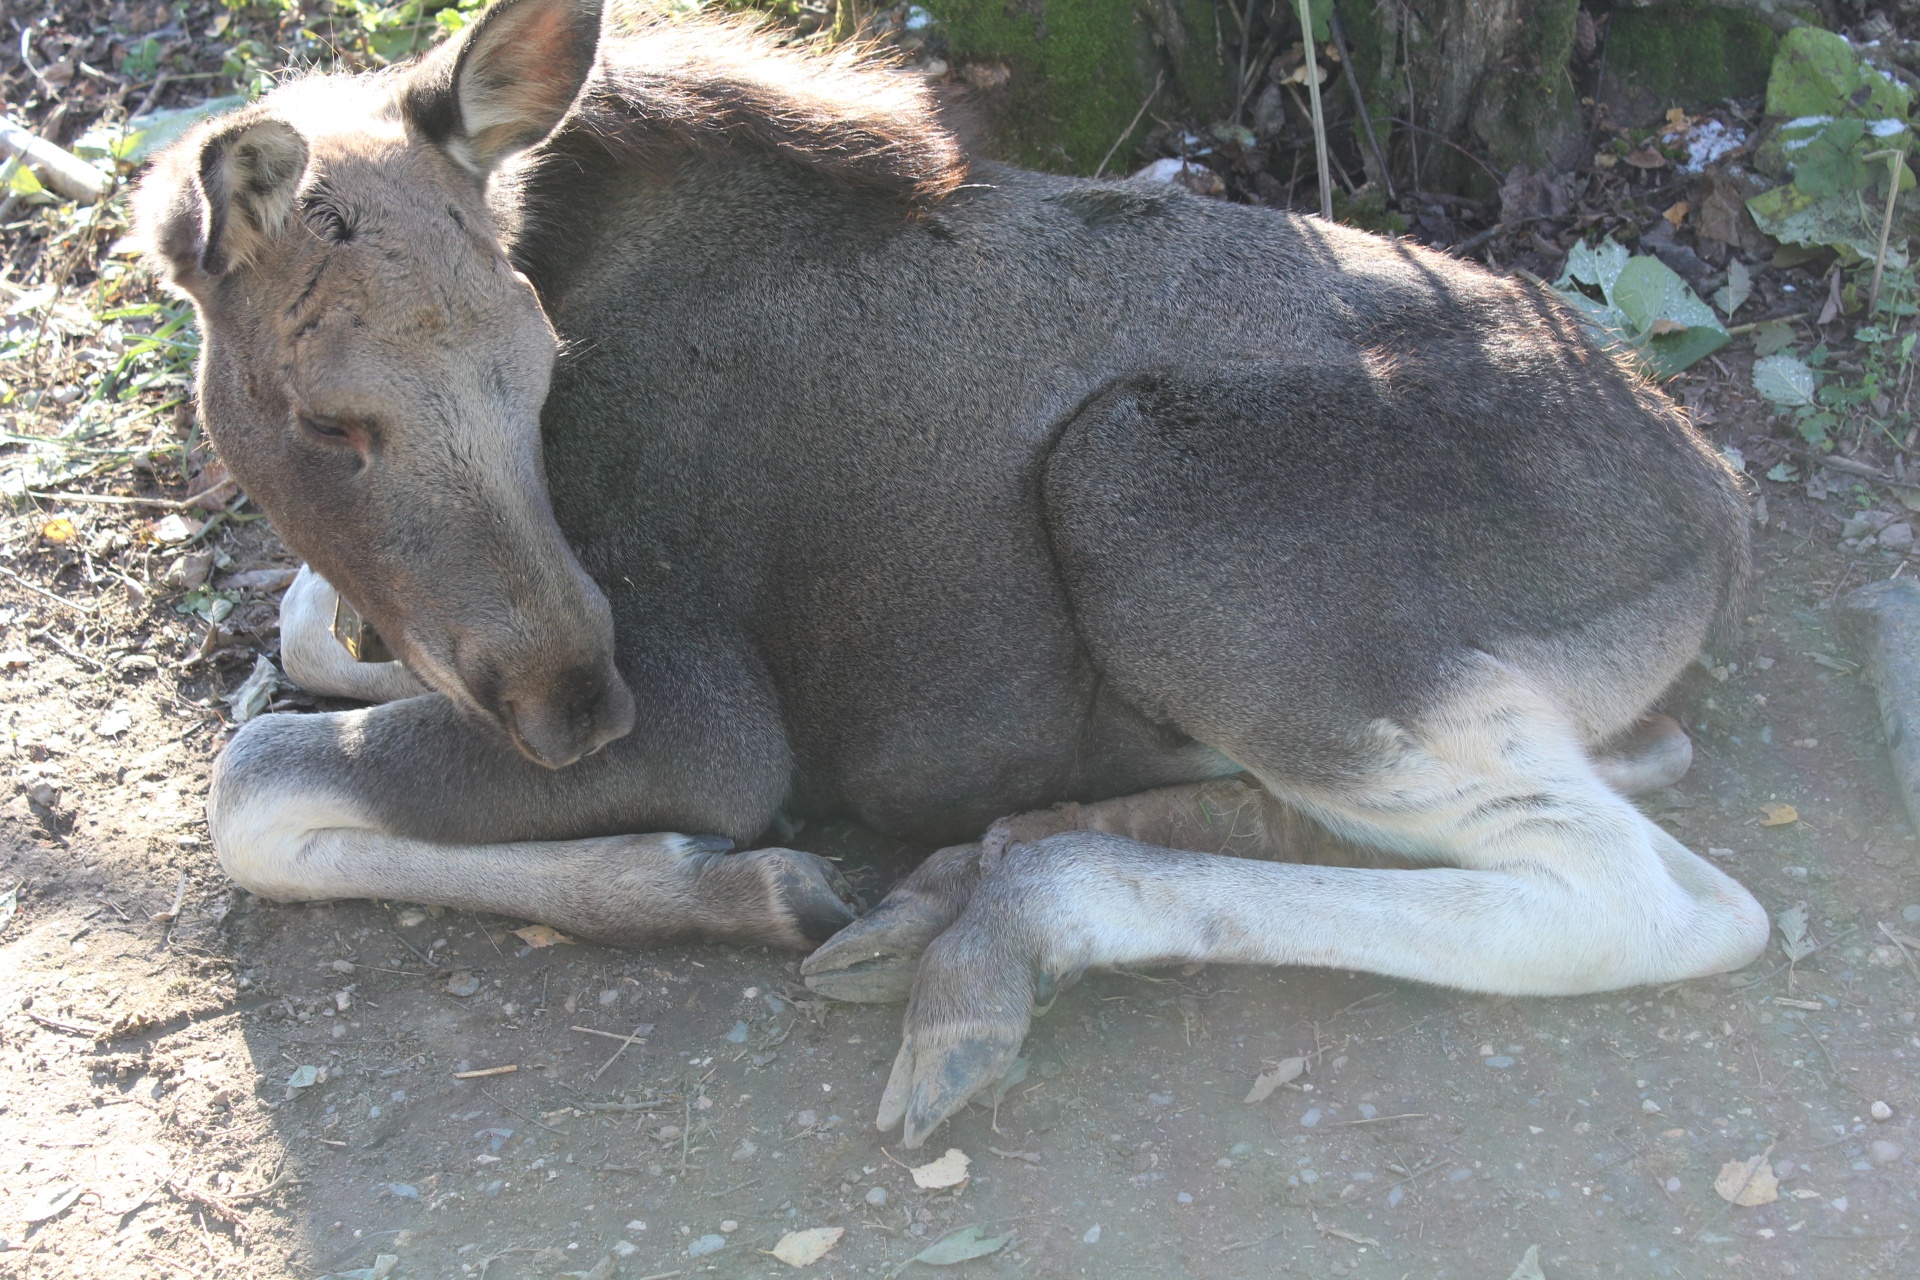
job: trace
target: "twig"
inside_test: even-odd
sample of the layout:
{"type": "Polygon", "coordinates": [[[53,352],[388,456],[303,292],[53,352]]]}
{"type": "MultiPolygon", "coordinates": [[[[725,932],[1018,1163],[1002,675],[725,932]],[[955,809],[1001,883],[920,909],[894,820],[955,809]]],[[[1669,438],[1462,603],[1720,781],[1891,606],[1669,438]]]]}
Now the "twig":
{"type": "Polygon", "coordinates": [[[206,510],[197,500],[234,483],[234,478],[230,477],[185,500],[68,492],[27,490],[29,495],[37,499],[108,505],[143,506],[175,511],[206,510]]]}
{"type": "Polygon", "coordinates": [[[568,1135],[570,1131],[557,1128],[548,1124],[500,1099],[482,1086],[481,1092],[490,1099],[507,1111],[550,1132],[564,1136],[568,1135]]]}
{"type": "Polygon", "coordinates": [[[1896,147],[1871,153],[1862,158],[1867,161],[1884,158],[1889,161],[1889,189],[1879,236],[1870,288],[1867,314],[1870,320],[1876,309],[1901,180],[1904,172],[1904,152],[1896,147]]]}
{"type": "Polygon", "coordinates": [[[29,1018],[51,1029],[71,1034],[86,1036],[95,1039],[105,1038],[108,1034],[107,1029],[87,1024],[73,1023],[43,1015],[32,1010],[23,1010],[29,1018]]]}
{"type": "Polygon", "coordinates": [[[1268,1233],[1264,1236],[1251,1240],[1239,1242],[1234,1242],[1218,1247],[1215,1251],[1220,1254],[1251,1248],[1274,1238],[1282,1234],[1285,1228],[1268,1233]]]}
{"type": "Polygon", "coordinates": [[[1154,86],[1142,103],[1132,120],[1111,146],[1092,176],[1098,178],[1102,176],[1108,164],[1120,147],[1138,126],[1152,102],[1163,86],[1165,77],[1164,70],[1157,73],[1154,86]]]}
{"type": "Polygon", "coordinates": [[[1340,18],[1336,10],[1330,12],[1330,30],[1342,59],[1343,75],[1348,83],[1373,156],[1387,190],[1388,200],[1397,200],[1397,195],[1365,101],[1340,18]]]}
{"type": "Polygon", "coordinates": [[[65,606],[84,615],[90,615],[96,611],[93,607],[82,605],[46,590],[29,581],[8,567],[0,564],[0,572],[24,588],[47,599],[65,606]]]}
{"type": "Polygon", "coordinates": [[[1497,187],[1504,182],[1503,176],[1496,171],[1484,160],[1451,139],[1444,134],[1432,129],[1420,126],[1402,118],[1392,117],[1390,123],[1396,124],[1415,132],[1429,136],[1458,152],[1483,169],[1493,180],[1497,187]]]}
{"type": "Polygon", "coordinates": [[[489,1068],[453,1072],[453,1079],[475,1079],[515,1073],[519,1070],[518,1064],[508,1064],[489,1068]]]}
{"type": "Polygon", "coordinates": [[[1323,220],[1332,221],[1332,177],[1319,84],[1319,77],[1309,0],[1296,0],[1296,7],[1302,30],[1312,122],[1315,140],[1318,169],[1321,213],[1323,220]]]}
{"type": "Polygon", "coordinates": [[[1334,1122],[1327,1127],[1346,1127],[1372,1124],[1411,1119],[1429,1118],[1428,1113],[1403,1113],[1394,1115],[1373,1117],[1354,1120],[1334,1122]]]}
{"type": "MultiPolygon", "coordinates": [[[[641,1031],[651,1032],[651,1024],[642,1023],[637,1025],[634,1031],[622,1040],[619,1047],[614,1053],[589,1079],[595,1082],[621,1056],[630,1045],[642,1041],[641,1031]]],[[[573,1027],[577,1031],[584,1028],[573,1027]]]]}

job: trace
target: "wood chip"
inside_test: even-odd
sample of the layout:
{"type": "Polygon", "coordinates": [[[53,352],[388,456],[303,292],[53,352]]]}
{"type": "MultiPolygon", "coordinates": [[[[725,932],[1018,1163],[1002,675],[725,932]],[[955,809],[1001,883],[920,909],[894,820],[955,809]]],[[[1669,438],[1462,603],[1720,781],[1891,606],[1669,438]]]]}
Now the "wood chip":
{"type": "Polygon", "coordinates": [[[916,1185],[922,1189],[940,1189],[960,1185],[969,1179],[970,1158],[959,1148],[950,1148],[939,1158],[927,1164],[911,1169],[911,1175],[916,1185]]]}
{"type": "Polygon", "coordinates": [[[457,1071],[452,1074],[455,1079],[475,1079],[514,1073],[520,1069],[516,1063],[495,1067],[465,1071],[457,1071]]]}

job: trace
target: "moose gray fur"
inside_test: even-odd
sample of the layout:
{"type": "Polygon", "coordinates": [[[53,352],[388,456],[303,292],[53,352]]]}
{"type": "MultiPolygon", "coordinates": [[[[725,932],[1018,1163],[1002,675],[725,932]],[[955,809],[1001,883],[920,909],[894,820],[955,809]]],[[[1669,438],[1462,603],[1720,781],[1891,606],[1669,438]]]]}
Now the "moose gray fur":
{"type": "Polygon", "coordinates": [[[255,719],[232,740],[215,771],[209,821],[228,873],[243,886],[282,899],[382,896],[533,916],[590,937],[631,946],[690,936],[808,947],[851,925],[807,964],[821,990],[865,997],[911,993],[882,1126],[903,1122],[911,1146],[1005,1070],[1037,1005],[1090,966],[1189,961],[1340,965],[1460,988],[1527,995],[1586,992],[1733,969],[1763,946],[1767,920],[1740,886],[1683,847],[1621,796],[1685,768],[1686,743],[1655,721],[1634,729],[1731,605],[1747,565],[1746,514],[1734,477],[1657,391],[1596,348],[1569,311],[1533,285],[1328,223],[1199,199],[1163,185],[1075,180],[968,161],[912,77],[779,48],[742,27],[621,15],[603,24],[598,0],[502,0],[457,39],[414,66],[367,76],[312,77],[203,127],[170,150],[145,182],[140,217],[157,259],[198,305],[201,413],[227,464],[314,573],[288,603],[286,660],[297,679],[331,692],[394,697],[362,711],[255,719]],[[1127,837],[1138,793],[1199,813],[1225,788],[1418,866],[1317,866],[1179,851],[1127,837]],[[902,837],[972,841],[1002,815],[1087,801],[1086,818],[996,827],[993,839],[944,850],[858,922],[829,865],[780,847],[732,854],[785,813],[847,814],[902,837]],[[387,638],[405,665],[371,679],[329,649],[320,621],[337,587],[387,638]]]}

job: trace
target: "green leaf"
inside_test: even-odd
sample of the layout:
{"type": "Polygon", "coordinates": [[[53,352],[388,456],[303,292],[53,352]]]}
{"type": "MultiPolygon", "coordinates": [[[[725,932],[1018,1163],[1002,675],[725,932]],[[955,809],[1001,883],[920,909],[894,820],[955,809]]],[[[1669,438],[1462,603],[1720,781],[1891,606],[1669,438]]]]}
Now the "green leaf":
{"type": "Polygon", "coordinates": [[[938,1266],[949,1266],[994,1253],[1006,1246],[1013,1239],[1013,1233],[988,1237],[981,1226],[975,1225],[950,1233],[904,1263],[891,1274],[897,1275],[909,1265],[915,1262],[938,1266]]]}
{"type": "Polygon", "coordinates": [[[1613,293],[1614,304],[1632,325],[1638,340],[1643,345],[1655,377],[1671,377],[1731,341],[1727,331],[1709,307],[1695,295],[1682,278],[1655,257],[1633,257],[1620,271],[1613,293]]]}
{"type": "Polygon", "coordinates": [[[1714,303],[1730,319],[1751,295],[1751,277],[1747,266],[1738,259],[1731,259],[1728,264],[1727,281],[1713,296],[1714,303]]]}
{"type": "Polygon", "coordinates": [[[1570,281],[1598,287],[1610,303],[1619,275],[1630,259],[1630,252],[1609,237],[1596,246],[1578,243],[1570,250],[1563,274],[1555,287],[1566,290],[1570,281]]]}
{"type": "Polygon", "coordinates": [[[7,190],[13,194],[22,197],[41,195],[44,191],[44,187],[30,168],[24,162],[13,166],[13,171],[7,185],[7,190]]]}
{"type": "Polygon", "coordinates": [[[1871,118],[1906,118],[1909,102],[1907,91],[1861,61],[1848,41],[1839,35],[1807,25],[1786,32],[1770,72],[1766,100],[1766,114],[1786,118],[1849,115],[1871,118]]]}
{"type": "MultiPolygon", "coordinates": [[[[1814,246],[1832,246],[1851,262],[1874,259],[1878,246],[1878,225],[1860,199],[1858,190],[1818,199],[1801,190],[1796,182],[1769,190],[1747,201],[1747,206],[1760,230],[1782,242],[1814,246]]],[[[1904,248],[1897,238],[1889,243],[1886,261],[1894,270],[1904,270],[1908,264],[1904,248]]]]}
{"type": "Polygon", "coordinates": [[[1773,354],[1757,360],[1752,368],[1752,382],[1758,392],[1777,407],[1790,409],[1814,406],[1817,380],[1813,371],[1804,361],[1790,354],[1773,354]]]}
{"type": "Polygon", "coordinates": [[[1798,479],[1797,469],[1789,462],[1783,461],[1776,464],[1765,473],[1767,479],[1776,483],[1791,483],[1798,479]]]}

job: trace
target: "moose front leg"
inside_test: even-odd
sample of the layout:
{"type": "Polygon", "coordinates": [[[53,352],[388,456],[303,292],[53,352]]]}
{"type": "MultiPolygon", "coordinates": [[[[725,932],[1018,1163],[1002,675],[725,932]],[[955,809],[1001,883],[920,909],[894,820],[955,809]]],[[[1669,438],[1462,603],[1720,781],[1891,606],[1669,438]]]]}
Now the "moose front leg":
{"type": "Polygon", "coordinates": [[[225,869],[238,884],[271,899],[390,898],[532,918],[596,941],[631,947],[694,938],[799,948],[815,945],[854,918],[843,883],[831,865],[809,854],[776,848],[729,855],[734,836],[749,837],[764,825],[765,796],[778,790],[745,776],[732,791],[670,762],[674,754],[623,740],[564,770],[541,769],[458,716],[443,697],[430,695],[353,712],[261,717],[247,724],[216,763],[208,826],[225,869]],[[667,825],[722,835],[658,833],[667,825]]]}

